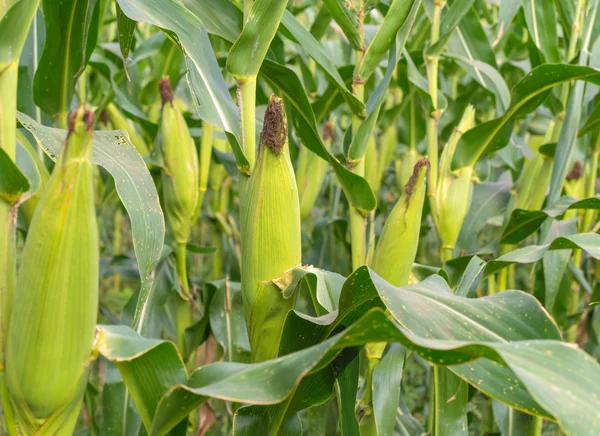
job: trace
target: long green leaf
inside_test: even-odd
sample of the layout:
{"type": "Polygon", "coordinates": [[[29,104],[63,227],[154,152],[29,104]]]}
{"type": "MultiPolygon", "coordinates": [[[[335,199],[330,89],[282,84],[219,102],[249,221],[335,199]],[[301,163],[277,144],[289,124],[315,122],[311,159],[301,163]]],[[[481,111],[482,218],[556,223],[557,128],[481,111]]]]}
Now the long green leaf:
{"type": "Polygon", "coordinates": [[[38,68],[35,74],[33,86],[33,95],[35,103],[48,115],[52,117],[60,116],[65,124],[67,114],[70,108],[76,82],[85,68],[97,41],[99,18],[99,5],[97,0],[67,0],[57,3],[52,0],[42,0],[42,6],[46,31],[46,40],[38,68]]]}
{"type": "Polygon", "coordinates": [[[592,257],[596,259],[600,259],[600,235],[592,233],[583,233],[579,234],[556,238],[551,243],[542,245],[532,245],[515,250],[489,262],[486,266],[484,274],[489,275],[514,263],[522,264],[535,262],[542,259],[543,255],[550,250],[575,249],[580,249],[584,251],[592,257]]]}
{"type": "Polygon", "coordinates": [[[542,0],[522,0],[522,4],[527,24],[532,40],[536,46],[544,55],[548,63],[556,63],[560,62],[559,48],[557,30],[557,22],[556,18],[557,14],[555,9],[554,2],[550,2],[542,0]]]}
{"type": "Polygon", "coordinates": [[[122,57],[125,62],[129,56],[130,49],[133,42],[134,33],[137,23],[125,15],[117,2],[116,8],[117,18],[118,36],[119,44],[122,57]]]}
{"type": "MultiPolygon", "coordinates": [[[[420,0],[393,0],[387,13],[376,34],[359,63],[356,72],[356,79],[363,83],[367,81],[394,42],[398,33],[404,24],[408,25],[408,34],[416,16],[416,11],[420,5],[420,0]]],[[[401,51],[403,47],[397,47],[401,51]]]]}
{"type": "Polygon", "coordinates": [[[540,211],[529,211],[520,209],[516,209],[511,213],[509,221],[505,227],[500,240],[501,244],[516,244],[518,243],[533,233],[545,222],[547,218],[555,218],[561,215],[568,210],[600,210],[600,197],[594,197],[582,200],[577,200],[570,197],[562,197],[552,206],[540,211]]]}
{"type": "Polygon", "coordinates": [[[590,67],[561,64],[545,64],[536,68],[515,85],[511,94],[511,103],[505,114],[498,118],[483,123],[468,131],[461,137],[454,156],[452,164],[453,170],[473,165],[483,153],[494,151],[504,147],[508,144],[514,120],[525,116],[539,106],[549,94],[554,86],[572,80],[581,80],[600,85],[600,71],[590,67]]]}
{"type": "Polygon", "coordinates": [[[0,74],[11,64],[18,62],[22,50],[26,40],[29,29],[29,25],[33,19],[39,4],[39,0],[18,0],[13,2],[9,9],[5,11],[4,15],[0,19],[0,74]]]}

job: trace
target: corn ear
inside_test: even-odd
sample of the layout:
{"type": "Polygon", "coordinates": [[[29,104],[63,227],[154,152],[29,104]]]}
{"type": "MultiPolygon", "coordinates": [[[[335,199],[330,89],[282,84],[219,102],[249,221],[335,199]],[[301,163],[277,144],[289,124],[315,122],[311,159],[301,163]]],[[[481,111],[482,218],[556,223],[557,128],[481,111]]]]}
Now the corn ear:
{"type": "Polygon", "coordinates": [[[91,155],[91,141],[94,115],[81,108],[70,116],[68,139],[34,214],[23,252],[8,337],[6,362],[7,383],[18,424],[23,434],[71,434],[76,421],[87,379],[88,367],[92,354],[98,305],[99,253],[98,229],[95,212],[91,155]]]}
{"type": "Polygon", "coordinates": [[[466,167],[454,172],[451,169],[451,162],[462,133],[470,129],[474,125],[475,109],[468,105],[458,126],[451,135],[441,155],[439,173],[439,178],[435,194],[435,211],[434,215],[439,235],[442,242],[442,248],[447,252],[451,251],[457,240],[465,217],[471,204],[473,167],[466,167]]]}
{"type": "Polygon", "coordinates": [[[108,115],[108,119],[113,128],[117,130],[123,130],[127,132],[132,143],[143,158],[149,154],[149,151],[145,141],[141,135],[140,135],[131,121],[125,117],[113,103],[109,103],[106,108],[106,111],[108,115]]]}
{"type": "Polygon", "coordinates": [[[400,198],[390,213],[384,225],[382,233],[375,250],[372,265],[373,270],[392,285],[397,286],[407,286],[417,251],[421,224],[421,219],[426,190],[426,181],[429,163],[426,159],[421,159],[415,165],[412,175],[404,187],[400,198]]]}
{"type": "Polygon", "coordinates": [[[268,360],[277,356],[280,336],[287,312],[293,308],[295,296],[284,299],[281,290],[270,281],[280,276],[287,270],[301,263],[301,234],[298,192],[289,153],[287,137],[287,124],[283,107],[280,100],[272,96],[266,112],[259,148],[258,161],[248,181],[247,190],[247,202],[242,221],[242,288],[253,360],[258,361],[268,360]]]}
{"type": "Polygon", "coordinates": [[[183,116],[177,105],[173,105],[173,93],[168,77],[160,80],[160,90],[163,103],[161,123],[162,147],[162,152],[164,163],[162,180],[164,197],[165,214],[176,243],[181,244],[187,244],[190,235],[199,195],[198,189],[193,188],[199,186],[199,178],[198,157],[195,145],[183,116]]]}
{"type": "MultiPolygon", "coordinates": [[[[298,170],[296,176],[299,193],[301,218],[307,217],[311,213],[323,183],[327,168],[327,162],[312,152],[306,147],[303,146],[300,150],[298,160],[298,170]]],[[[330,121],[324,124],[323,133],[323,139],[325,146],[329,149],[334,138],[333,124],[330,121]]]]}

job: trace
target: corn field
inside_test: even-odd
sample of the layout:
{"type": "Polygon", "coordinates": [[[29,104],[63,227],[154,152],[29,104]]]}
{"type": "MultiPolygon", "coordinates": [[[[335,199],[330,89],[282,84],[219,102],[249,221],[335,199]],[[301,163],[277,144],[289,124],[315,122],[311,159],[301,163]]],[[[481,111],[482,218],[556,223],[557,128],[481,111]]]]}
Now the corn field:
{"type": "Polygon", "coordinates": [[[204,435],[442,436],[467,435],[536,436],[600,434],[600,180],[600,0],[0,0],[0,434],[121,436],[204,435]]]}

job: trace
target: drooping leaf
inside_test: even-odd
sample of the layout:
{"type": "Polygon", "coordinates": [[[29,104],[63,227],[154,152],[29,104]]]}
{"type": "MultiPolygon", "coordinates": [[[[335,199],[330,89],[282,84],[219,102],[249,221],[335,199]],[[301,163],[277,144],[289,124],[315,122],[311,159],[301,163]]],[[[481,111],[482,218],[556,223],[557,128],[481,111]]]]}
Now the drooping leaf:
{"type": "Polygon", "coordinates": [[[508,223],[505,227],[500,240],[501,244],[517,244],[537,230],[548,218],[555,218],[561,215],[568,210],[600,210],[600,197],[594,197],[582,200],[577,200],[571,197],[566,196],[561,198],[552,206],[540,211],[529,211],[520,209],[516,209],[512,212],[508,223]]]}
{"type": "Polygon", "coordinates": [[[541,259],[548,250],[575,249],[580,249],[584,251],[592,257],[596,259],[600,258],[600,235],[592,233],[583,233],[556,238],[551,243],[542,245],[532,245],[521,248],[508,253],[487,263],[485,270],[485,275],[491,274],[511,264],[516,263],[522,264],[535,262],[541,259]]]}
{"type": "Polygon", "coordinates": [[[130,49],[134,39],[134,33],[137,23],[125,15],[117,2],[116,9],[117,17],[118,39],[122,57],[125,62],[129,56],[130,49]]]}

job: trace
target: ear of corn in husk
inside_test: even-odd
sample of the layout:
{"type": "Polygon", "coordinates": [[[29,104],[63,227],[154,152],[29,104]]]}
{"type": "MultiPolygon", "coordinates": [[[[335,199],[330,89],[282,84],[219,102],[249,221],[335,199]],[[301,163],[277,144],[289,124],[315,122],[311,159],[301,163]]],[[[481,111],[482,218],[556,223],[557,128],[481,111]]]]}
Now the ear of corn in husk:
{"type": "Polygon", "coordinates": [[[160,90],[163,103],[161,123],[162,149],[164,164],[162,180],[164,197],[165,214],[176,243],[181,244],[187,244],[196,211],[198,199],[199,173],[197,150],[182,113],[177,106],[172,103],[174,98],[168,77],[160,80],[160,90]]]}
{"type": "MultiPolygon", "coordinates": [[[[328,163],[304,146],[299,151],[297,174],[296,177],[300,201],[300,212],[302,218],[308,216],[311,212],[321,189],[326,172],[328,163]]],[[[330,121],[324,124],[323,133],[323,142],[328,149],[334,139],[333,125],[330,121]]]]}
{"type": "Polygon", "coordinates": [[[117,130],[123,130],[127,132],[132,143],[142,157],[146,157],[149,153],[149,151],[145,141],[142,136],[138,132],[132,122],[121,113],[114,103],[109,103],[106,108],[106,112],[108,115],[108,119],[113,128],[117,130]]]}
{"type": "Polygon", "coordinates": [[[89,364],[93,357],[93,346],[98,304],[99,256],[97,222],[95,212],[91,155],[91,140],[94,115],[82,108],[70,115],[68,140],[57,162],[32,219],[22,257],[7,344],[6,367],[7,384],[21,434],[71,434],[75,425],[87,381],[89,364]]]}
{"type": "Polygon", "coordinates": [[[473,127],[474,123],[475,109],[471,106],[467,106],[459,124],[451,134],[448,142],[444,148],[440,159],[438,184],[436,188],[434,217],[439,235],[442,242],[442,252],[450,255],[458,238],[464,219],[470,206],[472,193],[472,183],[473,167],[466,167],[453,172],[451,168],[451,163],[459,141],[463,133],[473,127]]]}
{"type": "Polygon", "coordinates": [[[272,95],[266,112],[263,129],[259,146],[258,160],[248,181],[247,188],[247,203],[242,219],[242,288],[253,361],[264,361],[277,356],[280,337],[287,312],[294,307],[295,295],[284,300],[281,290],[270,281],[280,276],[287,270],[301,263],[301,234],[298,192],[289,153],[287,137],[287,124],[282,102],[272,95]]]}
{"type": "Polygon", "coordinates": [[[421,159],[415,164],[412,175],[404,187],[400,198],[386,219],[381,236],[377,244],[373,258],[372,267],[375,272],[391,284],[398,287],[407,285],[417,251],[421,224],[421,219],[426,189],[426,178],[430,163],[425,159],[421,159]]]}

